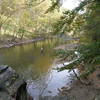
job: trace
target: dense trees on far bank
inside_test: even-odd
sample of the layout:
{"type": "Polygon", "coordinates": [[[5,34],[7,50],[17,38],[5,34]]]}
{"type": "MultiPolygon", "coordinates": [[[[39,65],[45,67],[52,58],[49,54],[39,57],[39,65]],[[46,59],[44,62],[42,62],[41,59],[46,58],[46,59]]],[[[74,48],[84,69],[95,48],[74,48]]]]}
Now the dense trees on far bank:
{"type": "Polygon", "coordinates": [[[22,39],[24,38],[39,37],[41,35],[49,35],[49,34],[52,30],[52,25],[57,19],[59,15],[58,12],[53,13],[49,14],[45,14],[46,9],[49,7],[50,3],[49,3],[50,1],[49,0],[45,1],[34,1],[32,4],[31,0],[29,3],[29,0],[4,0],[0,1],[0,37],[2,41],[5,38],[7,38],[11,40],[12,38],[13,42],[16,38],[22,39]]]}

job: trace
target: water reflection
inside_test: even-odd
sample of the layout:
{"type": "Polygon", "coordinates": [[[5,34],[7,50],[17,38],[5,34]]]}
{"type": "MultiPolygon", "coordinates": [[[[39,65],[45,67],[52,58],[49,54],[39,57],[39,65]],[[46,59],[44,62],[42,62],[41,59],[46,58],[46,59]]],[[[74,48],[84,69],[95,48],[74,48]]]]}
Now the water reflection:
{"type": "Polygon", "coordinates": [[[18,46],[12,48],[6,49],[1,49],[0,52],[0,64],[6,64],[12,66],[15,70],[16,68],[16,71],[20,73],[24,71],[29,68],[32,68],[33,72],[34,70],[36,71],[37,69],[37,74],[45,72],[50,68],[50,65],[52,65],[53,59],[52,55],[51,57],[53,51],[52,50],[51,48],[53,48],[57,41],[55,40],[46,40],[44,41],[37,42],[30,44],[26,45],[18,46]],[[41,48],[44,48],[43,52],[41,54],[41,48]]]}
{"type": "Polygon", "coordinates": [[[68,74],[68,71],[59,72],[59,73],[56,71],[51,69],[56,66],[53,64],[54,58],[52,55],[53,53],[53,48],[58,45],[62,43],[62,40],[54,39],[48,39],[50,40],[41,41],[30,44],[19,46],[14,47],[6,49],[1,49],[0,52],[0,63],[1,65],[4,64],[11,66],[20,74],[22,74],[27,81],[28,85],[28,92],[32,95],[30,96],[45,95],[56,95],[58,93],[57,89],[59,86],[59,88],[65,85],[70,83],[70,81],[69,77],[65,76],[68,74]],[[41,52],[41,48],[43,48],[43,52],[41,52]],[[51,93],[47,92],[50,91],[51,91],[51,93]]]}

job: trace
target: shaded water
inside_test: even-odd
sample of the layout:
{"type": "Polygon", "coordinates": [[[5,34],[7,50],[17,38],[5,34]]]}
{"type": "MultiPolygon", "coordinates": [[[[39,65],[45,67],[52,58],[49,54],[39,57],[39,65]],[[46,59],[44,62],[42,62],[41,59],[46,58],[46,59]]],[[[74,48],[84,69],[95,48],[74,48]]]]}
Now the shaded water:
{"type": "Polygon", "coordinates": [[[40,41],[33,43],[25,45],[12,47],[13,48],[1,49],[0,52],[0,65],[5,64],[6,64],[14,68],[18,73],[23,75],[27,82],[28,83],[27,88],[30,95],[34,97],[34,96],[43,95],[41,96],[53,95],[51,96],[57,95],[58,91],[58,89],[67,84],[70,84],[70,80],[68,71],[59,72],[59,73],[55,70],[53,70],[51,69],[57,66],[54,63],[53,48],[58,45],[61,44],[62,44],[62,40],[54,39],[50,39],[48,40],[40,41]],[[43,48],[43,51],[41,51],[41,48],[43,48]]]}

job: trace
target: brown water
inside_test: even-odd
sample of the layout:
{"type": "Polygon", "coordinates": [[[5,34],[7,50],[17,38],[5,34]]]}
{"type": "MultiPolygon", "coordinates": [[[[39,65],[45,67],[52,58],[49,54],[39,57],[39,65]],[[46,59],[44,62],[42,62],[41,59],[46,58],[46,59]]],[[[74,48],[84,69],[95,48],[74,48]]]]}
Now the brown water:
{"type": "Polygon", "coordinates": [[[65,43],[61,41],[63,40],[57,39],[50,39],[48,40],[40,41],[33,43],[25,45],[12,47],[13,48],[1,49],[0,52],[0,65],[4,64],[12,67],[20,74],[25,78],[28,84],[27,87],[29,94],[34,97],[35,96],[37,97],[39,95],[46,96],[50,95],[52,96],[57,95],[58,91],[58,88],[60,88],[65,85],[69,85],[71,80],[70,79],[68,71],[63,71],[58,73],[56,70],[53,70],[51,69],[58,66],[54,63],[53,49],[54,47],[63,43],[65,43]]]}

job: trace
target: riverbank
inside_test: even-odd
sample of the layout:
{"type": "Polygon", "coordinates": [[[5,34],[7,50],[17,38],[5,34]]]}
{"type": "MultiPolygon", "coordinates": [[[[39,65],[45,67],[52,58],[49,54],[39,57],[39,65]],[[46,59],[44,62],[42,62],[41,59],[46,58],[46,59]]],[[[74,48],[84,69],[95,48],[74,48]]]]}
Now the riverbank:
{"type": "Polygon", "coordinates": [[[90,85],[86,85],[82,84],[77,80],[74,80],[70,88],[66,86],[61,88],[62,89],[58,89],[60,90],[60,95],[72,98],[71,100],[100,100],[100,77],[98,78],[97,76],[99,72],[99,70],[96,71],[88,77],[88,80],[91,80],[91,84],[90,85]]]}
{"type": "Polygon", "coordinates": [[[14,41],[4,41],[0,42],[0,49],[4,48],[8,48],[13,47],[19,45],[27,44],[39,41],[46,39],[44,38],[36,38],[34,39],[25,39],[19,40],[21,39],[17,39],[14,41]]]}
{"type": "MultiPolygon", "coordinates": [[[[66,86],[65,86],[60,89],[59,90],[59,95],[64,96],[71,98],[71,100],[100,100],[100,68],[98,68],[98,69],[87,77],[87,80],[83,80],[86,82],[89,81],[90,83],[91,84],[87,85],[80,83],[81,82],[74,77],[76,79],[72,79],[75,81],[72,81],[72,83],[70,87],[66,86]]],[[[57,50],[59,49],[68,50],[73,50],[79,45],[75,44],[67,44],[59,46],[53,49],[57,50]]],[[[56,62],[59,63],[63,63],[67,61],[67,59],[66,59],[62,61],[62,59],[57,59],[56,62]]]]}
{"type": "Polygon", "coordinates": [[[55,47],[54,50],[60,50],[58,49],[69,50],[73,50],[79,45],[76,43],[68,43],[70,44],[65,44],[55,47]]]}

